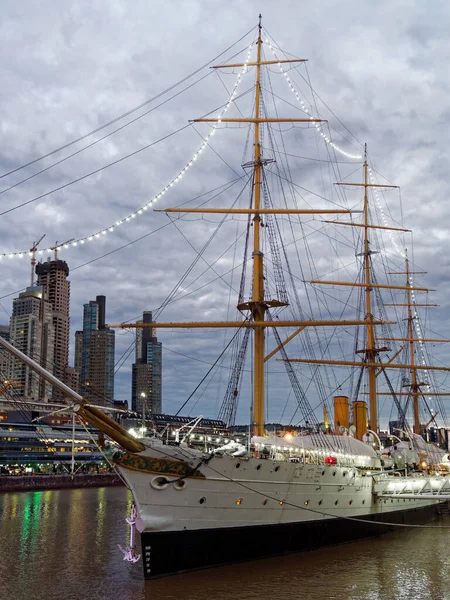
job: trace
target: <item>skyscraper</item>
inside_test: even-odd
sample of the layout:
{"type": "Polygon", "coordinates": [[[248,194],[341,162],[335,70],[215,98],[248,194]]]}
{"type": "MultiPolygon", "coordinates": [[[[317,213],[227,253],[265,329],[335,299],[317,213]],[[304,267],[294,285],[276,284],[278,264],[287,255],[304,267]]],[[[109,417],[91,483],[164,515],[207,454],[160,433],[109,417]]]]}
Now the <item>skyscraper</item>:
{"type": "MultiPolygon", "coordinates": [[[[4,381],[10,379],[12,376],[12,367],[13,363],[11,354],[2,348],[0,348],[0,380],[4,381]]],[[[0,325],[0,336],[10,342],[10,330],[9,325],[0,325]]]]}
{"type": "MultiPolygon", "coordinates": [[[[70,304],[70,282],[67,278],[69,274],[69,268],[66,262],[62,260],[49,260],[44,263],[39,263],[36,267],[36,273],[38,277],[38,285],[43,286],[46,291],[47,297],[51,304],[53,312],[53,321],[55,332],[54,357],[54,375],[63,382],[68,383],[69,342],[70,334],[70,318],[69,314],[70,304]]],[[[54,400],[59,401],[63,401],[63,396],[61,392],[55,389],[54,392],[54,400]]]]}
{"type": "Polygon", "coordinates": [[[115,331],[105,328],[105,296],[97,296],[95,301],[91,301],[84,305],[83,318],[83,330],[75,332],[75,368],[80,377],[80,391],[87,400],[93,404],[106,405],[113,405],[114,399],[114,381],[115,331]]]}
{"type": "MultiPolygon", "coordinates": [[[[147,328],[137,329],[135,362],[132,367],[132,410],[142,413],[144,409],[147,414],[161,413],[162,409],[162,344],[156,339],[154,328],[148,327],[147,328]]],[[[141,323],[151,324],[152,320],[152,311],[144,311],[141,323]]]]}
{"type": "Polygon", "coordinates": [[[75,371],[78,373],[81,384],[82,363],[83,341],[83,331],[75,331],[75,352],[74,363],[75,371]]]}
{"type": "MultiPolygon", "coordinates": [[[[46,297],[46,290],[41,286],[34,286],[28,288],[13,301],[13,309],[10,321],[10,341],[17,348],[35,360],[50,372],[54,373],[54,347],[55,333],[54,329],[52,305],[46,297]]],[[[16,396],[20,396],[27,400],[33,400],[48,401],[52,394],[52,386],[46,382],[27,366],[15,359],[12,369],[12,375],[15,379],[17,384],[12,393],[16,396]]]]}

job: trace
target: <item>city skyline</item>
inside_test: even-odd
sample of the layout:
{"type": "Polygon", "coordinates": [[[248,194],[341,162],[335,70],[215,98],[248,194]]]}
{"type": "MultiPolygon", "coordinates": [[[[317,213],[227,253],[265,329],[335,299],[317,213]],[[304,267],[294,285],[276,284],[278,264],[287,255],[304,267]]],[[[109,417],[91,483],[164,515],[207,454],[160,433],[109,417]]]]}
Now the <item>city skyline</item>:
{"type": "MultiPolygon", "coordinates": [[[[96,300],[83,304],[83,330],[74,331],[75,343],[73,349],[74,368],[69,366],[70,344],[70,310],[75,313],[76,308],[70,306],[70,294],[69,267],[66,261],[53,260],[49,256],[46,262],[38,262],[35,268],[37,283],[28,287],[13,300],[11,317],[8,325],[0,325],[0,335],[11,341],[27,354],[31,356],[70,387],[81,392],[90,403],[114,405],[115,331],[106,327],[106,297],[98,294],[96,300]],[[40,322],[44,313],[45,329],[45,344],[40,322]]],[[[124,398],[130,408],[142,412],[143,406],[148,413],[162,412],[162,345],[155,336],[155,329],[136,329],[134,349],[135,361],[131,374],[129,396],[124,398]]],[[[5,376],[15,378],[20,384],[13,393],[20,396],[25,395],[34,400],[62,401],[60,395],[56,396],[52,386],[40,380],[29,368],[19,364],[15,365],[16,361],[0,350],[0,369],[5,376]]],[[[144,311],[141,323],[152,322],[152,311],[144,311]]]]}

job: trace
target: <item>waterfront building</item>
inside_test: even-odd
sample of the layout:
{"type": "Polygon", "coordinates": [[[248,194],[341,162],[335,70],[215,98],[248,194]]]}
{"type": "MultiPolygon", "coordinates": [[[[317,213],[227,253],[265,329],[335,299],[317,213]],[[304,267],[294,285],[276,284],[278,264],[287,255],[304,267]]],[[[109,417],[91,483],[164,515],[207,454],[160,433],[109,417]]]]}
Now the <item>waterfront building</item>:
{"type": "MultiPolygon", "coordinates": [[[[135,412],[150,414],[161,413],[162,407],[162,344],[156,339],[154,327],[146,327],[148,328],[137,329],[136,343],[135,362],[132,366],[132,408],[135,412]]],[[[141,323],[151,324],[152,320],[152,311],[144,311],[141,323]]]]}
{"type": "MultiPolygon", "coordinates": [[[[54,375],[63,382],[67,383],[69,360],[70,318],[69,312],[70,308],[70,281],[67,279],[69,274],[69,268],[66,262],[58,259],[59,260],[49,260],[43,263],[38,263],[36,267],[37,283],[45,289],[47,297],[51,304],[53,312],[53,321],[55,333],[53,368],[54,375]]],[[[53,396],[54,401],[63,401],[63,396],[61,392],[55,389],[53,396]]]]}
{"type": "MultiPolygon", "coordinates": [[[[10,321],[10,342],[24,353],[32,358],[52,373],[54,372],[54,346],[55,336],[52,306],[46,295],[46,290],[40,285],[29,287],[14,300],[12,314],[10,321]]],[[[46,382],[26,365],[17,360],[13,360],[11,374],[15,381],[15,385],[10,392],[13,396],[28,400],[37,400],[48,402],[52,395],[52,386],[46,382]]]]}
{"type": "Polygon", "coordinates": [[[65,465],[68,471],[72,461],[72,454],[76,466],[95,463],[100,464],[104,463],[104,458],[97,448],[91,437],[96,435],[96,430],[89,428],[91,436],[81,424],[76,423],[74,432],[72,428],[72,417],[60,414],[46,417],[43,421],[36,423],[31,422],[32,418],[38,412],[10,410],[3,413],[4,418],[0,419],[0,467],[7,468],[13,472],[22,470],[26,467],[33,467],[37,470],[51,472],[55,470],[56,466],[65,465]],[[40,470],[35,467],[40,466],[40,470]]]}
{"type": "Polygon", "coordinates": [[[83,318],[83,330],[75,333],[75,369],[78,373],[80,378],[80,392],[92,404],[112,406],[114,401],[114,373],[115,351],[115,332],[105,327],[105,312],[106,300],[105,296],[97,296],[95,301],[91,301],[84,305],[83,318]]]}

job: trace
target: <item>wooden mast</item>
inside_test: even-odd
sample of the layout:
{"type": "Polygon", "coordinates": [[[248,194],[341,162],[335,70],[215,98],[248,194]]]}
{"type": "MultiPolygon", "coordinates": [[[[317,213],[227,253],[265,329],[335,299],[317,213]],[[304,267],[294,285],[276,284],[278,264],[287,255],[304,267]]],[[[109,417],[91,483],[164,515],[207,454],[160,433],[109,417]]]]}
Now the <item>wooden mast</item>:
{"type": "MultiPolygon", "coordinates": [[[[411,387],[410,389],[413,396],[414,432],[420,436],[419,400],[420,388],[418,384],[417,373],[417,369],[411,368],[411,387]]],[[[409,346],[409,351],[411,367],[414,367],[415,363],[414,344],[413,319],[411,305],[411,291],[409,288],[407,291],[408,316],[409,346]]],[[[405,265],[406,285],[410,286],[409,260],[406,254],[405,265]]]]}
{"type": "MultiPolygon", "coordinates": [[[[406,281],[404,286],[385,284],[374,284],[371,280],[370,266],[371,254],[368,229],[384,229],[396,231],[410,231],[406,229],[373,225],[369,225],[368,187],[398,187],[396,186],[383,186],[368,183],[367,148],[365,144],[364,165],[364,183],[340,183],[336,185],[364,186],[363,223],[358,224],[349,222],[329,221],[324,222],[364,228],[364,283],[322,281],[317,279],[311,282],[317,284],[327,284],[365,287],[365,297],[367,333],[367,348],[357,352],[365,355],[365,361],[360,363],[349,361],[315,361],[307,359],[289,359],[296,362],[309,362],[307,363],[365,366],[368,372],[369,391],[361,393],[369,396],[370,418],[370,429],[377,431],[378,422],[377,417],[377,396],[381,394],[377,392],[376,378],[385,369],[409,369],[411,374],[410,391],[398,395],[413,395],[414,431],[420,435],[419,396],[424,394],[421,390],[423,383],[418,381],[417,370],[439,370],[450,371],[445,367],[429,367],[415,364],[414,347],[414,342],[450,342],[446,339],[438,340],[419,339],[414,337],[412,306],[412,291],[430,291],[429,289],[413,286],[410,280],[410,274],[424,274],[420,272],[410,272],[409,267],[409,261],[406,256],[406,272],[390,273],[397,275],[406,275],[406,281]],[[384,306],[406,306],[408,310],[408,338],[393,338],[375,337],[374,330],[375,322],[373,318],[370,294],[373,288],[404,289],[407,293],[407,302],[403,304],[388,304],[384,306]],[[377,341],[403,341],[409,343],[409,364],[400,365],[392,362],[401,351],[402,347],[387,363],[382,364],[376,361],[377,354],[384,349],[375,347],[377,341]]],[[[419,304],[416,306],[438,306],[431,304],[419,304]]],[[[390,391],[380,395],[393,395],[390,391]]],[[[431,393],[429,395],[448,395],[431,393]]]]}
{"type": "MultiPolygon", "coordinates": [[[[375,340],[371,299],[371,275],[370,270],[371,264],[370,257],[371,253],[369,243],[368,227],[369,223],[368,189],[367,190],[368,179],[367,146],[365,144],[364,163],[364,231],[364,254],[365,292],[367,330],[367,346],[365,353],[367,363],[371,364],[375,363],[377,352],[375,344],[375,340]]],[[[377,367],[373,366],[368,366],[369,404],[369,429],[377,431],[378,420],[377,411],[377,392],[376,375],[377,367]]]]}
{"type": "MultiPolygon", "coordinates": [[[[253,395],[253,418],[255,435],[262,436],[265,432],[264,405],[264,353],[265,327],[255,327],[254,332],[254,372],[253,395]]],[[[259,214],[255,214],[254,220],[253,271],[252,303],[251,310],[254,321],[264,321],[266,312],[268,307],[264,303],[263,255],[260,249],[260,236],[261,218],[259,214]]],[[[254,146],[254,186],[253,193],[254,201],[253,206],[255,210],[260,210],[261,190],[261,152],[259,132],[260,104],[261,84],[260,78],[261,60],[261,16],[260,14],[258,29],[256,76],[254,146]]]]}
{"type": "MultiPolygon", "coordinates": [[[[134,324],[127,323],[108,325],[108,327],[117,328],[151,327],[156,328],[230,328],[235,327],[250,328],[254,329],[254,342],[253,427],[255,435],[265,435],[264,402],[265,398],[264,381],[264,362],[305,327],[358,325],[367,324],[367,320],[343,321],[326,320],[322,321],[266,321],[266,313],[269,308],[287,305],[277,299],[265,300],[264,269],[264,258],[261,248],[261,214],[340,214],[345,213],[350,214],[355,211],[338,209],[319,209],[315,210],[305,209],[289,209],[261,208],[261,194],[262,172],[265,160],[262,154],[260,142],[260,125],[266,123],[298,122],[313,124],[324,120],[317,118],[270,118],[261,115],[261,66],[282,63],[304,62],[304,59],[292,59],[280,61],[262,61],[262,34],[261,15],[259,15],[256,62],[236,63],[211,67],[218,68],[256,66],[256,75],[254,116],[247,118],[197,118],[193,122],[238,123],[246,122],[254,124],[253,176],[253,201],[251,209],[209,208],[168,208],[162,212],[199,213],[253,214],[253,271],[251,300],[237,306],[241,311],[248,310],[252,318],[241,322],[201,322],[134,324]],[[266,357],[264,355],[265,333],[266,327],[295,327],[300,328],[280,346],[266,357]]],[[[372,335],[374,326],[384,322],[371,319],[372,335]]],[[[366,216],[365,222],[366,232],[369,227],[366,216]]],[[[366,188],[372,186],[366,182],[366,188]]]]}
{"type": "MultiPolygon", "coordinates": [[[[449,342],[450,340],[435,340],[417,339],[413,337],[412,291],[431,291],[427,288],[418,287],[411,285],[409,266],[407,261],[406,272],[390,274],[399,274],[406,275],[406,285],[376,284],[371,281],[371,254],[369,236],[369,229],[377,229],[408,232],[408,229],[374,225],[369,224],[369,213],[368,188],[373,187],[394,188],[398,186],[372,184],[368,183],[368,173],[367,150],[365,145],[363,169],[363,183],[338,182],[337,185],[364,187],[363,223],[332,221],[323,221],[327,223],[357,227],[362,227],[364,231],[363,252],[364,282],[352,282],[313,280],[309,283],[318,284],[360,287],[365,288],[365,324],[367,328],[367,347],[356,352],[365,356],[364,362],[302,359],[287,359],[292,362],[365,367],[368,373],[369,392],[360,392],[369,396],[370,418],[370,428],[376,432],[378,427],[377,410],[377,391],[376,378],[385,369],[409,369],[411,373],[411,384],[409,393],[400,393],[400,395],[413,395],[415,431],[420,434],[420,424],[418,406],[418,397],[423,394],[420,388],[423,383],[418,382],[417,370],[439,370],[450,371],[445,367],[432,367],[416,365],[414,359],[414,342],[449,342]],[[375,337],[374,328],[378,323],[373,317],[371,291],[375,288],[407,290],[407,304],[389,304],[385,306],[407,306],[409,329],[407,338],[389,338],[375,337]],[[386,363],[377,362],[377,355],[386,348],[377,348],[376,343],[381,340],[402,341],[409,342],[410,356],[410,364],[401,365],[393,362],[400,352],[402,348],[386,363]]],[[[419,304],[416,306],[437,306],[429,304],[419,304]]],[[[391,395],[391,392],[385,393],[381,392],[382,395],[391,395]]],[[[429,395],[447,395],[431,393],[429,395]]]]}
{"type": "MultiPolygon", "coordinates": [[[[418,338],[414,337],[414,331],[413,322],[416,317],[413,313],[412,308],[418,306],[428,306],[432,307],[438,305],[432,304],[419,304],[413,303],[412,294],[413,289],[410,277],[412,275],[423,275],[427,272],[410,271],[407,251],[405,251],[405,271],[389,273],[395,275],[405,275],[407,295],[405,304],[393,304],[390,306],[407,306],[408,337],[404,338],[377,338],[381,340],[403,341],[408,342],[409,352],[409,368],[411,376],[411,381],[408,385],[409,391],[399,395],[413,396],[413,406],[414,432],[420,436],[421,430],[419,410],[419,396],[424,396],[420,386],[426,385],[418,379],[417,370],[428,370],[424,365],[415,365],[415,353],[414,342],[424,343],[428,342],[435,343],[448,343],[450,340],[446,339],[432,339],[418,338]]],[[[446,393],[433,393],[431,392],[426,395],[435,396],[440,396],[450,395],[446,393]]],[[[437,370],[434,366],[430,370],[437,370]]]]}
{"type": "MultiPolygon", "coordinates": [[[[330,284],[363,287],[365,291],[365,323],[367,330],[366,348],[356,351],[365,356],[365,361],[361,363],[347,361],[347,364],[361,365],[366,368],[368,377],[369,411],[369,428],[378,432],[377,399],[377,384],[376,380],[379,368],[379,364],[376,360],[379,352],[383,350],[376,347],[374,328],[375,323],[372,311],[372,300],[371,293],[374,288],[388,288],[403,289],[403,286],[395,286],[384,284],[374,284],[371,280],[371,253],[369,235],[369,229],[395,229],[390,227],[371,225],[369,221],[369,207],[368,188],[373,187],[398,187],[396,186],[383,186],[369,183],[368,178],[367,144],[365,144],[364,151],[363,176],[363,183],[354,183],[340,182],[336,185],[364,187],[363,214],[363,223],[357,224],[347,222],[342,224],[364,228],[363,253],[362,251],[363,261],[364,281],[360,283],[348,282],[332,282],[315,280],[310,283],[319,284],[330,284]]],[[[329,364],[344,364],[346,361],[325,361],[329,364]]]]}

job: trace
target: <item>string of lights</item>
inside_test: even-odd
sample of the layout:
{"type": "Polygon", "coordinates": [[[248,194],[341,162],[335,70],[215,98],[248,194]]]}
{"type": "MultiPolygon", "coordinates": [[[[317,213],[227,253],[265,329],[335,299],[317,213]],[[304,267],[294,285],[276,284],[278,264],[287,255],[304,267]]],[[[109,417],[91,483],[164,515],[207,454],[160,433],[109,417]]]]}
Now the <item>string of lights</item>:
{"type": "MultiPolygon", "coordinates": [[[[363,157],[360,155],[351,154],[345,151],[330,139],[329,134],[324,132],[321,123],[315,123],[316,130],[328,145],[341,154],[351,159],[361,160],[363,157]]],[[[311,113],[303,101],[297,90],[295,88],[287,72],[282,67],[281,63],[278,63],[279,68],[291,90],[300,104],[304,113],[309,116],[311,120],[315,118],[311,113]]],[[[271,50],[275,59],[276,60],[280,60],[276,54],[275,49],[272,45],[269,39],[264,40],[271,50]]]]}
{"type": "MultiPolygon", "coordinates": [[[[254,44],[250,44],[244,66],[238,74],[228,100],[218,115],[218,120],[205,137],[201,145],[191,158],[172,180],[150,200],[145,204],[128,215],[112,224],[100,230],[83,237],[68,242],[61,245],[37,250],[36,254],[40,255],[55,250],[67,249],[83,245],[88,242],[96,241],[109,233],[112,233],[120,226],[131,221],[141,215],[159,201],[175,184],[179,182],[189,169],[192,167],[209,143],[210,139],[220,127],[221,119],[230,107],[234,100],[243,75],[247,72],[252,48],[254,44]]],[[[22,258],[33,255],[28,251],[16,251],[10,252],[0,253],[0,260],[5,258],[9,259],[18,258],[22,258]]]]}

